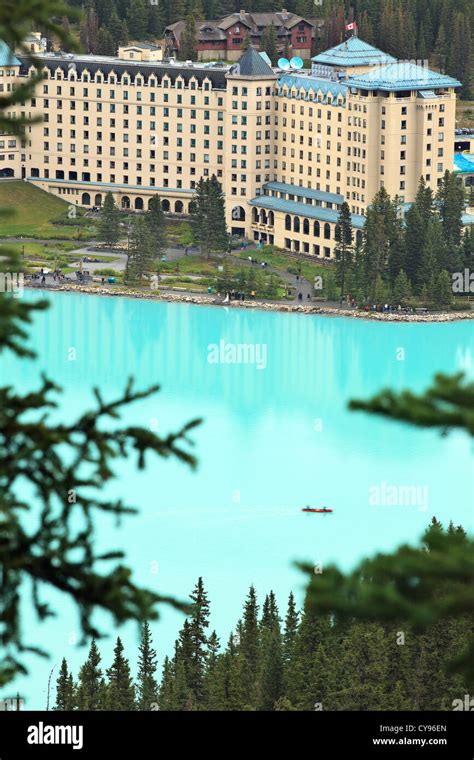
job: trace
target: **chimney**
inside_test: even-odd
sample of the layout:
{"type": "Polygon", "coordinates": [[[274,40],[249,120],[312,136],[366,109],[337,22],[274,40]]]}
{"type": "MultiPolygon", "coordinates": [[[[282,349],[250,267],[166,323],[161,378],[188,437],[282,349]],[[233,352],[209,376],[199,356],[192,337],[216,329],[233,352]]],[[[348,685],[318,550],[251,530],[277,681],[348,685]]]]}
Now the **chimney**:
{"type": "Polygon", "coordinates": [[[239,17],[241,21],[245,21],[246,11],[244,10],[240,10],[239,13],[239,17]]]}
{"type": "Polygon", "coordinates": [[[281,12],[281,15],[282,19],[286,20],[288,17],[288,13],[287,9],[283,8],[281,12]]]}

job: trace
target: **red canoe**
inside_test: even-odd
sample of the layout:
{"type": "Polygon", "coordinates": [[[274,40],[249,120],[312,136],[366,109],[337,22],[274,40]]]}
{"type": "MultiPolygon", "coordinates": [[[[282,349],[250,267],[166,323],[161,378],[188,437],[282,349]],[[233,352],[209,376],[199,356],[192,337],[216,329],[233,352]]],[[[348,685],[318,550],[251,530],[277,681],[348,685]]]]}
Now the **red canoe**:
{"type": "Polygon", "coordinates": [[[332,513],[333,511],[332,509],[326,508],[314,508],[306,507],[302,509],[303,512],[312,513],[332,513]]]}

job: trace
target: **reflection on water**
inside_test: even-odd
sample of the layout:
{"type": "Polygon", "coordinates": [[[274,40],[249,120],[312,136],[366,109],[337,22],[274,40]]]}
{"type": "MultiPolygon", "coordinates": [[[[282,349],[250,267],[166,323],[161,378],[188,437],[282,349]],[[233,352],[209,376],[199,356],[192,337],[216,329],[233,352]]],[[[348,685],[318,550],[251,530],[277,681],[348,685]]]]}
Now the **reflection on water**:
{"type": "MultiPolygon", "coordinates": [[[[451,519],[472,529],[472,453],[468,439],[459,434],[441,440],[437,434],[346,411],[350,397],[366,397],[383,387],[423,389],[436,371],[472,373],[473,331],[469,323],[439,324],[370,323],[356,320],[155,303],[129,299],[55,293],[50,311],[35,318],[31,340],[40,357],[34,362],[0,358],[1,382],[14,381],[19,390],[33,387],[42,368],[65,389],[61,414],[70,417],[92,403],[90,388],[99,385],[107,399],[120,393],[131,374],[141,388],[159,382],[162,392],[128,410],[125,418],[147,427],[153,419],[164,432],[198,415],[205,421],[194,437],[200,465],[196,475],[176,463],[151,460],[145,473],[137,474],[131,462],[120,466],[120,479],[109,491],[141,509],[139,517],[127,519],[126,528],[118,531],[107,521],[99,525],[102,546],[123,545],[141,583],[184,597],[202,574],[213,603],[213,622],[224,640],[237,617],[248,586],[253,582],[262,594],[273,587],[282,605],[290,589],[300,590],[302,580],[291,564],[297,558],[325,562],[335,560],[346,568],[366,554],[417,538],[433,515],[446,522],[451,519]],[[208,345],[223,340],[228,343],[266,345],[266,369],[258,370],[255,365],[208,363],[208,345]],[[426,511],[407,505],[370,502],[371,489],[385,493],[389,487],[417,486],[426,496],[426,511]],[[334,507],[334,515],[304,515],[299,509],[307,503],[334,507]]],[[[84,656],[67,643],[69,632],[78,625],[68,606],[63,606],[60,619],[39,629],[57,658],[66,655],[75,669],[84,656]]],[[[169,612],[154,629],[161,657],[168,652],[181,619],[169,612]]],[[[34,678],[18,684],[39,706],[49,664],[34,662],[34,678]]],[[[125,635],[126,642],[135,641],[132,627],[125,635]]],[[[112,643],[103,647],[108,656],[112,643]]]]}

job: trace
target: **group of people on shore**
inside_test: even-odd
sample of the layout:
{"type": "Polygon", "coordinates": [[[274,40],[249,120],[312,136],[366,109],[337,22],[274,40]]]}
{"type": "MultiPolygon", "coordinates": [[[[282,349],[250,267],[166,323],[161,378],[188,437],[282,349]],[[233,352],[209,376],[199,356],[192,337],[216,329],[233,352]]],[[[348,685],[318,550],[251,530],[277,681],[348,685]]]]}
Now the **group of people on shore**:
{"type": "Polygon", "coordinates": [[[64,273],[58,268],[51,272],[47,270],[46,272],[43,267],[39,271],[31,275],[31,280],[35,283],[46,284],[46,277],[48,276],[52,278],[53,282],[61,282],[67,279],[64,273]]]}
{"type": "MultiPolygon", "coordinates": [[[[369,305],[367,303],[364,307],[364,311],[369,312],[369,311],[383,313],[398,313],[411,314],[415,313],[415,309],[410,306],[403,306],[399,303],[397,307],[391,304],[373,304],[369,305]]],[[[426,309],[422,309],[422,311],[427,311],[426,309]]]]}

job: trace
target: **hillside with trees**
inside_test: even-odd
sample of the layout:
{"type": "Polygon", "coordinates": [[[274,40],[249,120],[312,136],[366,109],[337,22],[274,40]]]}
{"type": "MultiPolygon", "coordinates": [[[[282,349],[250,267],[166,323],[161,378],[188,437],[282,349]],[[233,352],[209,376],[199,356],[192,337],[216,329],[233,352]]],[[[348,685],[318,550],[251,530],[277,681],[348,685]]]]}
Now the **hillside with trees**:
{"type": "MultiPolygon", "coordinates": [[[[283,7],[304,17],[321,19],[325,22],[320,37],[315,43],[314,53],[342,42],[346,35],[345,20],[356,20],[361,38],[398,58],[428,60],[431,66],[459,79],[464,84],[460,95],[464,100],[473,97],[473,44],[474,6],[470,0],[322,0],[321,5],[315,5],[313,0],[286,0],[279,5],[271,0],[250,0],[244,4],[246,12],[260,12],[278,10],[283,7]]],[[[230,0],[168,0],[155,4],[141,0],[70,0],[70,6],[83,9],[80,38],[83,49],[88,52],[114,55],[118,45],[130,40],[161,39],[166,26],[179,20],[215,19],[240,10],[243,3],[230,0]]],[[[271,35],[267,35],[267,43],[271,45],[271,35]]],[[[70,25],[66,17],[62,23],[70,25]]]]}

